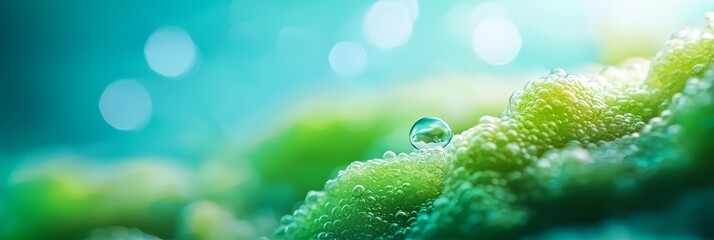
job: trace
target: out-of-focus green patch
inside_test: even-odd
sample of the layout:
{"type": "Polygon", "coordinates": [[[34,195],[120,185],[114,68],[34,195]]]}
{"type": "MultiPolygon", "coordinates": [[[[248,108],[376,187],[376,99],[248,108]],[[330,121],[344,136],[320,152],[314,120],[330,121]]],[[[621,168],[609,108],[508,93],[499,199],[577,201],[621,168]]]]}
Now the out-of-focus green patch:
{"type": "Polygon", "coordinates": [[[98,164],[73,155],[62,155],[49,159],[27,161],[17,167],[9,178],[4,200],[5,215],[12,219],[11,229],[6,229],[2,239],[79,239],[85,237],[91,229],[114,226],[139,227],[144,231],[160,237],[172,237],[180,208],[186,204],[190,195],[190,176],[186,171],[177,165],[156,159],[135,159],[119,163],[105,164],[98,164]]]}
{"type": "Polygon", "coordinates": [[[625,216],[616,216],[597,223],[562,226],[529,236],[523,239],[539,240],[552,239],[556,240],[577,239],[593,240],[598,239],[708,239],[714,236],[714,231],[709,224],[710,220],[714,214],[714,188],[692,190],[676,196],[677,200],[670,202],[661,209],[638,211],[625,216]]]}
{"type": "Polygon", "coordinates": [[[235,219],[232,214],[218,205],[209,201],[198,201],[189,205],[183,209],[181,224],[179,228],[179,239],[189,240],[194,239],[198,240],[205,239],[233,239],[237,240],[246,239],[254,239],[256,234],[254,228],[249,222],[235,219]]]}
{"type": "Polygon", "coordinates": [[[160,238],[147,234],[135,228],[128,228],[116,226],[116,227],[99,228],[91,231],[89,235],[85,240],[160,240],[160,238]]]}

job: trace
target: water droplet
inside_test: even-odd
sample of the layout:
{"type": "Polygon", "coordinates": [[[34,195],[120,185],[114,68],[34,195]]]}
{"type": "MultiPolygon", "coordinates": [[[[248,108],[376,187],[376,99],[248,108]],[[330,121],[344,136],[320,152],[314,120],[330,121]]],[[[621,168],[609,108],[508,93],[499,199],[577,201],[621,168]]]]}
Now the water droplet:
{"type": "Polygon", "coordinates": [[[406,218],[407,214],[404,211],[400,210],[395,214],[395,218],[397,218],[399,220],[404,219],[402,218],[406,218]]]}
{"type": "Polygon", "coordinates": [[[700,74],[704,72],[706,66],[703,64],[697,64],[692,67],[691,72],[693,74],[700,74]]]}
{"type": "Polygon", "coordinates": [[[285,227],[285,231],[288,236],[293,236],[297,233],[298,229],[298,227],[296,223],[290,223],[285,227]]]}
{"type": "Polygon", "coordinates": [[[323,224],[323,229],[326,231],[330,231],[334,228],[334,224],[331,222],[327,222],[323,224]]]}
{"type": "Polygon", "coordinates": [[[438,118],[432,117],[426,117],[417,121],[412,127],[410,131],[410,141],[413,146],[418,149],[424,149],[438,147],[445,147],[450,141],[453,135],[453,134],[448,124],[444,121],[438,118]]]}
{"type": "Polygon", "coordinates": [[[292,215],[286,215],[281,218],[280,223],[282,225],[286,225],[292,222],[293,220],[293,219],[292,215]]]}
{"type": "Polygon", "coordinates": [[[352,190],[352,191],[353,196],[359,197],[360,196],[365,192],[365,189],[363,185],[356,185],[352,190]]]}
{"type": "Polygon", "coordinates": [[[317,203],[324,193],[315,191],[309,191],[305,199],[306,204],[313,204],[317,203]]]}
{"type": "Polygon", "coordinates": [[[550,75],[555,75],[561,77],[565,77],[567,73],[566,72],[566,71],[560,68],[555,68],[551,70],[550,75]]]}
{"type": "Polygon", "coordinates": [[[396,157],[398,155],[392,151],[386,151],[383,155],[383,159],[386,160],[392,159],[396,157]]]}

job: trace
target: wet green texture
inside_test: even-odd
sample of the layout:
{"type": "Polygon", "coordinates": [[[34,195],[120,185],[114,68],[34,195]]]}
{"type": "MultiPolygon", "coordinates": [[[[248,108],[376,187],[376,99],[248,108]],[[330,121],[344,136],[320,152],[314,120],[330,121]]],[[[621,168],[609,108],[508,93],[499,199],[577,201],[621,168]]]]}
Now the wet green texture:
{"type": "Polygon", "coordinates": [[[315,237],[329,239],[348,237],[362,239],[386,238],[391,236],[402,238],[410,232],[409,226],[415,222],[418,214],[427,210],[429,200],[437,197],[441,192],[443,184],[443,167],[445,163],[444,151],[440,147],[426,150],[423,149],[413,153],[396,155],[392,152],[385,153],[384,159],[376,159],[365,162],[354,162],[345,171],[341,171],[337,178],[330,180],[326,183],[324,192],[310,192],[306,197],[304,205],[294,212],[292,216],[285,216],[281,221],[282,226],[279,234],[295,239],[307,239],[315,237]]]}
{"type": "Polygon", "coordinates": [[[326,184],[326,191],[309,193],[305,203],[292,215],[284,218],[278,235],[290,239],[401,239],[405,238],[428,239],[517,238],[540,232],[563,223],[593,223],[612,216],[623,215],[638,209],[660,208],[686,189],[710,185],[713,181],[706,173],[714,167],[709,158],[712,152],[708,137],[714,135],[714,70],[709,70],[714,60],[714,14],[708,14],[704,28],[687,29],[673,35],[662,50],[650,61],[636,59],[592,75],[571,75],[558,68],[546,76],[528,83],[523,90],[515,92],[500,117],[482,117],[476,126],[454,137],[451,144],[445,150],[421,151],[399,157],[356,163],[326,184]]]}

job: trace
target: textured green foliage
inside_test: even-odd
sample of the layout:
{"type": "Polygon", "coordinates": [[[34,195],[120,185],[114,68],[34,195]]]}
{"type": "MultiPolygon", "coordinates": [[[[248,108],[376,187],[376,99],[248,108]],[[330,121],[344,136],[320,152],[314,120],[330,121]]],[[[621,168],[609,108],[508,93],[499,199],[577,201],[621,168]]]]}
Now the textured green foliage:
{"type": "MultiPolygon", "coordinates": [[[[377,202],[353,204],[351,214],[332,213],[330,203],[352,201],[348,194],[331,194],[330,187],[322,201],[308,201],[290,217],[285,218],[283,229],[289,238],[306,239],[313,237],[359,239],[382,237],[387,239],[408,237],[425,239],[502,238],[517,238],[560,223],[584,223],[597,221],[613,214],[625,214],[630,209],[657,207],[685,188],[712,181],[697,181],[706,178],[701,169],[711,169],[711,164],[703,160],[711,147],[701,146],[711,134],[712,96],[711,85],[714,72],[702,77],[714,60],[714,14],[709,14],[705,28],[688,29],[674,35],[652,61],[633,60],[618,67],[609,67],[594,75],[570,75],[559,69],[553,70],[548,76],[529,82],[524,89],[513,94],[505,111],[498,117],[483,117],[476,126],[455,137],[445,150],[444,183],[440,196],[431,203],[435,195],[425,194],[391,195],[369,187],[377,202]],[[383,230],[384,223],[373,219],[392,217],[394,208],[365,210],[373,206],[387,203],[379,200],[381,195],[418,215],[415,223],[396,232],[383,230]],[[325,219],[352,223],[337,230],[315,227],[315,217],[324,215],[325,219]],[[685,139],[685,150],[679,148],[678,139],[685,139]],[[658,198],[646,204],[640,204],[641,199],[658,198]],[[354,216],[367,213],[371,216],[358,219],[354,216]],[[415,211],[421,206],[421,214],[415,211]]],[[[427,177],[416,171],[405,171],[403,166],[401,174],[391,175],[387,172],[351,179],[344,189],[368,182],[375,186],[401,181],[406,183],[427,177]]],[[[416,161],[430,161],[428,157],[415,153],[397,164],[405,166],[416,161]]],[[[351,176],[359,170],[349,169],[338,177],[351,176]]]]}
{"type": "Polygon", "coordinates": [[[408,141],[403,141],[410,124],[426,115],[438,116],[448,121],[453,130],[462,131],[474,125],[472,119],[487,114],[496,114],[503,109],[504,102],[494,102],[494,99],[503,99],[513,90],[512,81],[504,81],[486,76],[480,76],[476,79],[457,76],[448,76],[440,79],[423,79],[409,84],[389,88],[379,92],[366,91],[351,88],[343,91],[338,90],[326,96],[317,96],[293,107],[280,118],[286,121],[284,126],[275,127],[276,131],[261,134],[265,139],[256,146],[250,146],[246,157],[250,160],[262,182],[268,185],[287,185],[293,190],[282,198],[288,203],[284,208],[276,206],[279,211],[288,211],[293,202],[303,198],[308,191],[321,188],[327,179],[334,176],[335,172],[354,161],[379,156],[387,147],[396,152],[410,151],[412,147],[408,141]],[[467,110],[461,110],[453,104],[472,106],[467,110]],[[481,88],[486,83],[490,84],[490,88],[481,88]]]}
{"type": "Polygon", "coordinates": [[[335,179],[330,180],[326,183],[324,192],[311,191],[307,196],[304,204],[291,215],[280,220],[282,225],[279,234],[291,239],[307,239],[316,237],[320,239],[371,239],[390,236],[403,237],[411,231],[410,227],[420,212],[426,211],[428,202],[438,196],[442,190],[445,158],[443,148],[428,149],[413,153],[396,155],[392,152],[385,153],[384,159],[376,159],[365,162],[354,162],[345,171],[341,171],[335,179]]]}
{"type": "MultiPolygon", "coordinates": [[[[449,148],[446,183],[443,195],[435,201],[433,212],[420,237],[431,238],[500,237],[516,237],[523,233],[513,229],[525,225],[532,219],[530,202],[541,192],[539,188],[534,188],[522,177],[528,168],[538,164],[540,156],[547,150],[561,148],[573,140],[575,145],[585,145],[609,141],[640,130],[648,119],[665,109],[675,93],[681,92],[688,78],[702,76],[704,68],[699,66],[710,66],[714,58],[714,40],[710,23],[705,28],[696,30],[684,30],[668,42],[666,48],[656,55],[647,75],[648,65],[646,61],[628,62],[620,68],[606,68],[602,73],[590,77],[582,75],[566,75],[557,69],[548,76],[534,81],[527,85],[523,93],[515,93],[507,109],[500,118],[487,118],[466,133],[449,148]],[[484,173],[489,173],[490,179],[483,179],[484,173]],[[491,202],[499,202],[499,206],[491,207],[491,202]],[[509,214],[497,214],[504,211],[509,214]]],[[[614,172],[593,170],[598,174],[613,176],[614,172]]],[[[606,151],[616,151],[620,149],[606,149],[606,151]]],[[[573,173],[565,176],[580,176],[573,173]]],[[[588,189],[586,193],[597,193],[588,189]]]]}

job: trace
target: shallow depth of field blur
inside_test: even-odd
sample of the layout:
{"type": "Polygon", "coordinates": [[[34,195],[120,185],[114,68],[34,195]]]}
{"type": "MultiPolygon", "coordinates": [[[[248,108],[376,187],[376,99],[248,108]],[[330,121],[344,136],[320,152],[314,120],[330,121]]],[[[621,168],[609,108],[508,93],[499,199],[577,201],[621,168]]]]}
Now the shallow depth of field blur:
{"type": "Polygon", "coordinates": [[[11,1],[0,1],[0,239],[101,239],[108,236],[181,239],[254,239],[272,235],[282,215],[290,213],[308,191],[322,189],[324,182],[352,161],[381,157],[384,151],[412,152],[407,135],[413,122],[424,116],[435,116],[446,120],[456,134],[475,124],[481,115],[498,115],[512,91],[521,89],[526,81],[546,74],[556,66],[571,72],[597,71],[601,64],[614,64],[631,57],[652,57],[671,33],[687,26],[701,26],[704,12],[714,10],[711,0],[617,1],[581,1],[559,0],[529,1],[430,1],[404,0],[357,1],[272,1],[250,0],[195,1],[11,1]]]}

